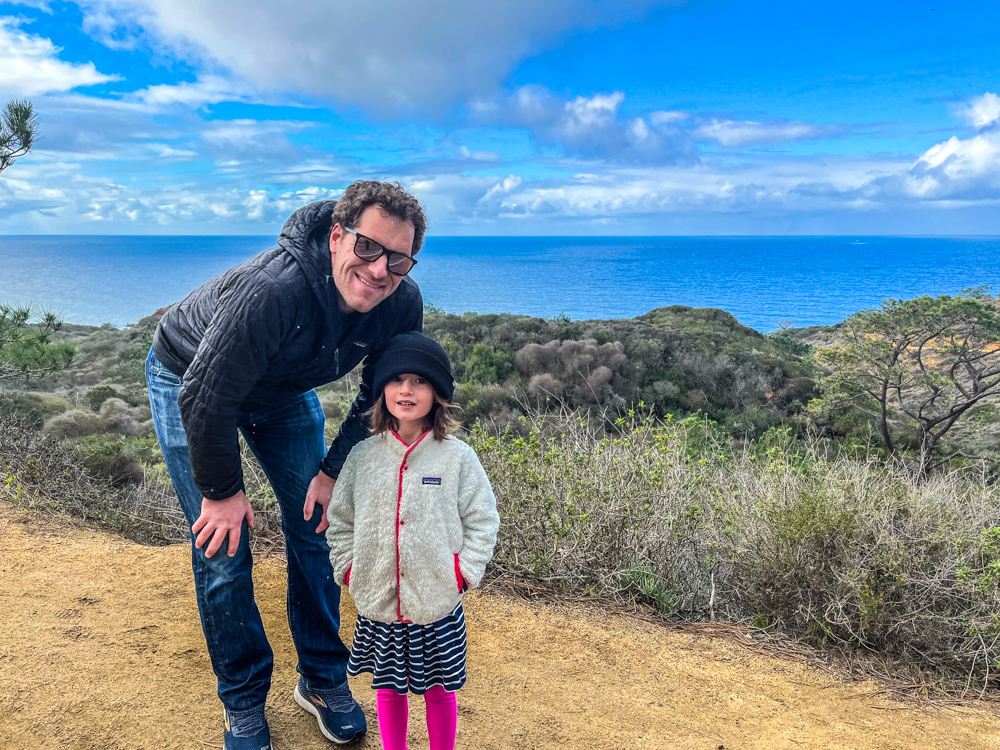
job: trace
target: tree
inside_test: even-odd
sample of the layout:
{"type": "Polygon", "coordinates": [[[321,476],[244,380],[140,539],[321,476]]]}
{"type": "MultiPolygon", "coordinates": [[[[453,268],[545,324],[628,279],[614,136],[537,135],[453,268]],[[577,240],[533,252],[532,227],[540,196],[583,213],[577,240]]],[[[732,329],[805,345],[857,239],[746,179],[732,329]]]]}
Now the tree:
{"type": "Polygon", "coordinates": [[[31,103],[27,101],[15,100],[7,104],[0,115],[0,172],[2,172],[18,158],[28,153],[37,139],[37,131],[38,119],[33,110],[31,103]]]}
{"type": "Polygon", "coordinates": [[[906,454],[905,436],[912,435],[917,475],[921,477],[963,453],[959,448],[944,449],[942,439],[962,416],[993,394],[1000,394],[1000,325],[995,304],[985,296],[986,287],[964,291],[959,296],[921,297],[910,300],[887,299],[879,309],[856,313],[843,323],[846,330],[833,347],[818,351],[819,362],[830,370],[822,382],[825,398],[862,412],[870,419],[887,452],[899,463],[912,463],[914,456],[906,454]]]}
{"type": "Polygon", "coordinates": [[[37,314],[29,307],[0,304],[0,382],[16,378],[36,377],[66,368],[75,353],[75,349],[71,345],[52,341],[52,336],[62,327],[62,322],[51,312],[37,314]]]}

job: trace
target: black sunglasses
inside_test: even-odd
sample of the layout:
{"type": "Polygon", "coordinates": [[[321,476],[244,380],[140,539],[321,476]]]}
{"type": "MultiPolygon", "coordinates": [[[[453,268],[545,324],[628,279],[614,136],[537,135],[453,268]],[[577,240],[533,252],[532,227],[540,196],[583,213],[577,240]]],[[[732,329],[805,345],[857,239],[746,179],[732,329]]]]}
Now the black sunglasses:
{"type": "Polygon", "coordinates": [[[379,259],[384,253],[387,257],[387,270],[391,273],[398,276],[406,276],[418,261],[406,254],[396,251],[389,250],[377,242],[348,227],[341,227],[347,232],[355,236],[354,254],[365,262],[373,262],[379,259]]]}

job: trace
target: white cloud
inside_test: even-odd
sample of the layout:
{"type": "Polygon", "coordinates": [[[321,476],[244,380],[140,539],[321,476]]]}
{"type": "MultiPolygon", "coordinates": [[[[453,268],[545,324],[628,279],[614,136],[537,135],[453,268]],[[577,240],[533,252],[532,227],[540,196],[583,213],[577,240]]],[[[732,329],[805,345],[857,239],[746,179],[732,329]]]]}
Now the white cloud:
{"type": "Polygon", "coordinates": [[[91,0],[85,4],[89,29],[108,44],[130,44],[140,28],[191,62],[226,68],[258,89],[337,98],[363,107],[389,111],[414,110],[438,111],[474,95],[492,91],[523,58],[571,31],[621,23],[642,17],[651,7],[673,4],[678,0],[510,0],[488,3],[459,0],[375,0],[331,3],[318,0],[286,0],[278,13],[272,0],[140,0],[91,0]]]}
{"type": "Polygon", "coordinates": [[[964,106],[958,109],[957,114],[981,130],[973,138],[963,139],[954,136],[929,148],[907,169],[871,180],[858,191],[870,200],[893,201],[917,200],[924,202],[975,204],[979,202],[1000,200],[1000,128],[992,127],[1000,118],[1000,97],[992,93],[988,93],[972,99],[964,106]]]}
{"type": "Polygon", "coordinates": [[[20,31],[20,20],[10,17],[0,17],[0,92],[7,96],[33,96],[50,92],[61,92],[80,87],[118,80],[116,76],[105,75],[97,71],[93,63],[70,63],[57,59],[61,48],[55,46],[50,40],[20,31]]]}
{"type": "Polygon", "coordinates": [[[924,200],[939,200],[952,198],[1000,198],[1000,132],[994,131],[980,134],[968,140],[953,137],[928,149],[901,179],[902,192],[909,197],[924,200]]]}
{"type": "Polygon", "coordinates": [[[649,114],[650,121],[654,126],[661,127],[667,127],[690,119],[691,114],[681,111],[655,111],[649,114]]]}
{"type": "Polygon", "coordinates": [[[652,113],[649,123],[643,117],[623,118],[618,111],[625,100],[624,92],[599,93],[589,97],[581,96],[566,101],[541,86],[524,86],[505,99],[474,100],[470,106],[470,119],[478,124],[526,127],[541,145],[561,147],[568,155],[612,161],[666,163],[693,163],[697,161],[697,151],[688,133],[672,125],[680,119],[671,113],[652,113]]]}
{"type": "Polygon", "coordinates": [[[988,92],[983,95],[972,99],[965,105],[959,108],[959,114],[973,126],[977,128],[984,128],[1000,121],[1000,97],[993,93],[988,92]]]}
{"type": "Polygon", "coordinates": [[[221,102],[244,101],[250,99],[250,90],[244,85],[237,84],[222,77],[209,75],[201,77],[194,83],[185,82],[175,85],[155,85],[136,92],[135,97],[150,105],[165,105],[180,104],[195,108],[208,104],[213,104],[221,102]]]}
{"type": "Polygon", "coordinates": [[[735,147],[749,145],[771,144],[801,140],[825,138],[845,132],[844,126],[827,126],[801,122],[778,121],[766,122],[725,120],[712,119],[697,128],[693,133],[698,139],[713,140],[726,147],[735,147]]]}
{"type": "Polygon", "coordinates": [[[184,159],[197,156],[197,152],[183,149],[176,149],[166,144],[160,143],[152,143],[147,145],[151,153],[161,158],[184,159]]]}

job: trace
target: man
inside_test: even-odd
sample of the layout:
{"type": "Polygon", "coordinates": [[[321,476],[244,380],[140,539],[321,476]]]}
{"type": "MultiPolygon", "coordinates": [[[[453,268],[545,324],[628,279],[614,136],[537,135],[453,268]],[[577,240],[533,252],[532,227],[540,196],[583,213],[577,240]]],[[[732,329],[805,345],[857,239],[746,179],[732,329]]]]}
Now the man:
{"type": "Polygon", "coordinates": [[[396,334],[422,329],[422,299],[416,283],[406,277],[422,244],[427,221],[418,202],[398,185],[367,181],[351,184],[340,200],[314,203],[294,212],[283,228],[276,246],[212,279],[170,308],[160,321],[147,362],[148,385],[155,428],[171,478],[192,531],[194,574],[200,615],[224,710],[224,745],[227,750],[270,749],[270,736],[264,710],[274,660],[253,595],[248,527],[253,529],[254,513],[244,491],[237,433],[241,434],[264,468],[280,505],[288,560],[288,619],[298,658],[295,700],[317,718],[322,733],[333,742],[346,743],[366,733],[365,716],[352,697],[345,677],[349,652],[339,637],[339,588],[333,580],[325,538],[326,510],[340,469],[352,446],[368,435],[365,412],[372,404],[372,371],[383,347],[396,334]],[[324,415],[313,387],[342,378],[364,359],[361,388],[329,451],[324,440],[324,415]]]}

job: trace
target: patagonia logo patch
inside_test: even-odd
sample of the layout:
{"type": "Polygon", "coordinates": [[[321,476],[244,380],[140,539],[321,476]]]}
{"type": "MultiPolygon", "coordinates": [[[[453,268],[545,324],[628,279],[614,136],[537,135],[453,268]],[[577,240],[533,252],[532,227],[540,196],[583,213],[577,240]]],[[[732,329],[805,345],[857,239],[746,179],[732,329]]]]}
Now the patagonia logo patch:
{"type": "Polygon", "coordinates": [[[421,484],[428,485],[441,485],[441,477],[428,477],[424,476],[421,484]]]}

